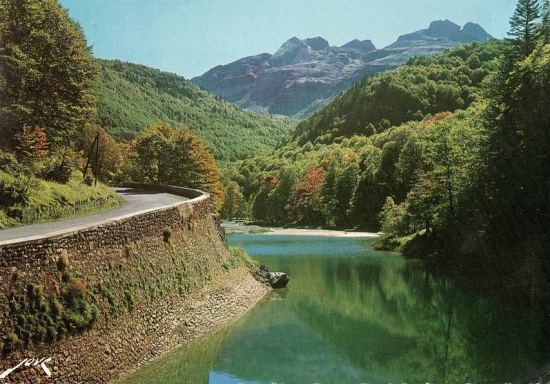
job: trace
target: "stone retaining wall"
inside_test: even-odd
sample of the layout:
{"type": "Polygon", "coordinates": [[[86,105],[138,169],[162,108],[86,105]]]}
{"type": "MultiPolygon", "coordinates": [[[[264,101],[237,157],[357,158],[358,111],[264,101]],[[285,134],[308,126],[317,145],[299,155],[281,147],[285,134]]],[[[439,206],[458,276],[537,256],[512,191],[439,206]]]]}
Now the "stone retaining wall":
{"type": "Polygon", "coordinates": [[[25,358],[53,358],[47,364],[53,372],[49,379],[38,366],[14,371],[3,382],[105,383],[113,380],[194,336],[215,328],[253,305],[267,292],[267,288],[255,282],[229,253],[217,224],[210,212],[209,196],[199,191],[169,186],[148,186],[128,183],[126,187],[155,189],[189,197],[188,201],[78,231],[36,241],[0,245],[0,334],[4,351],[0,373],[25,358]],[[192,310],[195,301],[213,293],[234,304],[219,306],[208,319],[192,310]],[[205,323],[204,327],[198,327],[196,332],[184,324],[193,324],[194,320],[205,323]]]}

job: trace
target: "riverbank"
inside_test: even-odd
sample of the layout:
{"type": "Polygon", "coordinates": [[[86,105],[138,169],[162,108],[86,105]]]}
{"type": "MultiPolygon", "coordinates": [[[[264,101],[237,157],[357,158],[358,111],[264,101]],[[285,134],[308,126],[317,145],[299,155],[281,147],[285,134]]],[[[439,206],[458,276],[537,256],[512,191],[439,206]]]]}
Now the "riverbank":
{"type": "Polygon", "coordinates": [[[60,233],[47,233],[29,240],[11,242],[0,247],[0,282],[0,310],[2,362],[4,369],[15,366],[24,359],[36,356],[47,358],[51,378],[35,367],[21,367],[10,373],[9,380],[25,384],[46,382],[103,383],[111,382],[186,342],[222,327],[251,308],[270,290],[254,280],[241,258],[230,253],[217,224],[210,213],[210,200],[208,194],[183,188],[167,187],[167,191],[187,199],[143,210],[137,209],[124,215],[74,228],[67,228],[60,233]]]}
{"type": "Polygon", "coordinates": [[[222,225],[226,233],[247,234],[252,234],[259,233],[267,235],[280,236],[319,236],[328,237],[373,238],[380,236],[380,233],[366,232],[343,230],[314,229],[302,228],[290,228],[268,227],[264,227],[256,225],[249,225],[239,222],[223,222],[222,225]]]}
{"type": "MultiPolygon", "coordinates": [[[[150,334],[149,327],[143,327],[136,329],[136,334],[132,336],[142,344],[145,338],[151,341],[151,347],[148,354],[141,355],[136,363],[127,367],[113,383],[121,381],[131,376],[133,372],[171,351],[201,337],[215,333],[235,321],[258,303],[270,290],[267,286],[257,282],[246,268],[242,267],[231,271],[221,276],[216,280],[206,285],[203,289],[176,303],[171,303],[172,309],[165,308],[164,312],[169,314],[157,319],[153,327],[154,331],[150,334]]],[[[157,311],[153,310],[148,314],[143,314],[145,318],[154,318],[157,311]]]]}

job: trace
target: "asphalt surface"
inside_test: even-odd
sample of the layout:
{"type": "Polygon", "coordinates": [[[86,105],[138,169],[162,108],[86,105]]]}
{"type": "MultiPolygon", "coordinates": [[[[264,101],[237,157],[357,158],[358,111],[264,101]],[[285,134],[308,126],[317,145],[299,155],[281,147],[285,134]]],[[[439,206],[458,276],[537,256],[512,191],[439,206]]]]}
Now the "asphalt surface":
{"type": "Polygon", "coordinates": [[[169,206],[188,200],[188,198],[167,193],[127,188],[115,188],[116,193],[123,198],[125,202],[123,206],[88,216],[82,216],[50,222],[38,223],[12,228],[0,230],[0,245],[33,240],[57,235],[96,226],[110,221],[132,216],[147,211],[169,206]]]}

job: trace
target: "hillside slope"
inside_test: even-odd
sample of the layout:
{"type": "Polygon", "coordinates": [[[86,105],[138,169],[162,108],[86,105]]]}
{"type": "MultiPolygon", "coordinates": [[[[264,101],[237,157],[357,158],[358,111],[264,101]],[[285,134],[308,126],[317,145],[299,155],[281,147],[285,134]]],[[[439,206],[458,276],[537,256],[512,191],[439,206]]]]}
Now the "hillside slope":
{"type": "Polygon", "coordinates": [[[100,80],[97,86],[98,100],[96,121],[107,129],[117,138],[128,140],[144,129],[151,123],[163,121],[177,127],[186,125],[203,138],[211,151],[218,160],[233,160],[245,158],[265,152],[277,145],[285,139],[294,123],[288,119],[275,119],[245,111],[202,90],[180,76],[140,65],[116,61],[98,60],[100,67],[100,80]]]}
{"type": "Polygon", "coordinates": [[[268,154],[234,163],[224,169],[228,201],[226,205],[231,208],[237,206],[238,210],[225,209],[223,214],[239,214],[246,211],[253,220],[271,225],[302,225],[345,228],[356,227],[379,230],[379,213],[389,195],[399,204],[405,199],[415,181],[419,171],[417,165],[423,143],[431,140],[426,134],[434,126],[449,124],[469,134],[471,127],[478,127],[480,105],[483,101],[483,80],[496,70],[499,56],[502,51],[502,42],[497,40],[458,47],[439,55],[415,59],[396,70],[367,78],[342,94],[321,110],[298,125],[292,141],[268,154]]]}
{"type": "Polygon", "coordinates": [[[412,120],[419,121],[429,114],[466,108],[479,96],[481,83],[489,73],[495,70],[502,43],[496,40],[453,48],[446,53],[428,57],[419,57],[411,60],[406,64],[393,71],[364,78],[307,119],[299,123],[292,137],[303,145],[306,141],[328,143],[339,137],[350,137],[354,135],[370,135],[412,120]]]}

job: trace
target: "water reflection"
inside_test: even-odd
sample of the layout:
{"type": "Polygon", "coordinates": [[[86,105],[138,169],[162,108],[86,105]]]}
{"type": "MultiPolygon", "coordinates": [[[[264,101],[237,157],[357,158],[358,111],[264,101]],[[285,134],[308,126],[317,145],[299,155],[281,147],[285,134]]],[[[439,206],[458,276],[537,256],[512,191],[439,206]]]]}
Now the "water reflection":
{"type": "Polygon", "coordinates": [[[232,327],[195,345],[181,349],[141,370],[127,381],[133,383],[306,383],[490,383],[521,382],[540,369],[548,359],[548,344],[544,329],[544,319],[535,313],[517,308],[505,308],[485,298],[462,293],[449,282],[432,276],[417,263],[405,261],[398,257],[372,251],[366,240],[344,238],[276,237],[265,235],[233,235],[229,241],[244,246],[251,255],[274,269],[288,271],[292,277],[288,289],[276,292],[232,327]]]}

